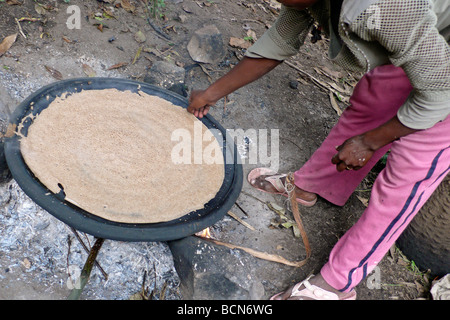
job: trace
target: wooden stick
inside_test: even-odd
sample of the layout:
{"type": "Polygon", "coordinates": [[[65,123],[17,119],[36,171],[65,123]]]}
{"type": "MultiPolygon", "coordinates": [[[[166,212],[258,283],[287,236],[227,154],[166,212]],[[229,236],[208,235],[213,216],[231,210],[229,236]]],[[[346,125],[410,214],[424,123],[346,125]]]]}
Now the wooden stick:
{"type": "Polygon", "coordinates": [[[17,24],[19,29],[19,32],[26,40],[27,38],[23,31],[19,21],[16,17],[15,20],[17,24]]]}
{"type": "Polygon", "coordinates": [[[253,231],[257,230],[249,224],[238,217],[237,215],[230,211],[227,212],[227,213],[236,220],[249,229],[253,231]]]}
{"type": "Polygon", "coordinates": [[[239,249],[244,251],[248,253],[257,258],[265,260],[279,263],[294,267],[300,267],[306,264],[307,259],[302,260],[297,262],[290,261],[278,255],[271,254],[264,252],[257,251],[253,249],[235,245],[210,238],[201,238],[211,242],[218,245],[224,246],[231,249],[239,249]]]}
{"type": "MultiPolygon", "coordinates": [[[[306,257],[305,262],[308,260],[311,255],[311,250],[308,238],[301,219],[300,214],[298,207],[298,202],[296,201],[295,190],[295,188],[289,195],[290,202],[293,215],[296,222],[302,238],[303,242],[305,246],[307,256],[306,257]]],[[[293,186],[294,184],[294,177],[292,173],[286,177],[286,182],[288,183],[292,183],[293,186]]]]}
{"type": "Polygon", "coordinates": [[[98,238],[91,249],[90,253],[86,261],[80,276],[70,294],[67,299],[70,300],[78,300],[83,290],[89,279],[91,271],[98,253],[104,241],[102,238],[98,238]]]}
{"type": "Polygon", "coordinates": [[[246,195],[264,204],[266,204],[266,202],[248,193],[244,191],[241,191],[241,193],[246,195]]]}
{"type": "MultiPolygon", "coordinates": [[[[71,228],[72,232],[73,232],[80,243],[86,252],[89,254],[90,250],[89,249],[86,245],[82,240],[77,231],[77,230],[72,227],[71,228]]],[[[99,269],[103,275],[106,280],[108,279],[108,275],[107,274],[97,261],[94,261],[95,264],[99,269]]]]}
{"type": "Polygon", "coordinates": [[[248,214],[236,201],[235,204],[247,217],[248,215],[248,214]]]}

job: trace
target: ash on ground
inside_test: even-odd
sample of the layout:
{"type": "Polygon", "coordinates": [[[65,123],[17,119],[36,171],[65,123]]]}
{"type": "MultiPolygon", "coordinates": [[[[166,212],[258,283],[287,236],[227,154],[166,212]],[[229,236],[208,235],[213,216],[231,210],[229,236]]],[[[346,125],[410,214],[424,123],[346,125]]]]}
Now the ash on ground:
{"type": "MultiPolygon", "coordinates": [[[[0,184],[0,298],[5,299],[65,299],[73,287],[72,277],[76,278],[80,273],[86,261],[88,254],[84,249],[71,228],[51,215],[36,204],[22,191],[15,180],[0,184]],[[29,289],[30,296],[18,297],[15,292],[18,282],[29,289]]],[[[83,291],[80,299],[95,299],[122,300],[140,297],[139,293],[145,291],[145,298],[173,300],[181,299],[178,288],[179,279],[174,267],[172,255],[166,242],[126,242],[105,240],[97,257],[97,261],[107,275],[107,280],[98,267],[94,266],[89,281],[83,291]],[[164,297],[160,296],[163,291],[164,297]]],[[[96,241],[93,236],[78,232],[82,241],[90,247],[96,241]]]]}

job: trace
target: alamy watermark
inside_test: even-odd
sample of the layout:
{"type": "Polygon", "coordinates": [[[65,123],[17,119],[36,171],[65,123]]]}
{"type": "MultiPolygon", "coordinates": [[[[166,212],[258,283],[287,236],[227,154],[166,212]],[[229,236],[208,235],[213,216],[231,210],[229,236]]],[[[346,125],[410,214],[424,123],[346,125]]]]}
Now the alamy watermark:
{"type": "Polygon", "coordinates": [[[81,269],[76,265],[70,265],[67,270],[68,276],[66,283],[67,288],[71,290],[74,289],[80,289],[81,287],[81,269]]]}
{"type": "Polygon", "coordinates": [[[195,121],[193,130],[182,128],[174,130],[171,135],[171,140],[174,144],[171,150],[171,159],[174,164],[232,164],[236,163],[258,164],[269,168],[276,172],[279,168],[280,159],[279,152],[279,129],[227,129],[225,138],[221,131],[215,128],[203,131],[203,124],[195,121]],[[237,146],[237,155],[233,143],[237,146]],[[223,148],[227,148],[224,155],[223,148]]]}
{"type": "Polygon", "coordinates": [[[368,16],[367,23],[367,28],[371,30],[373,29],[380,30],[381,28],[381,8],[377,5],[373,5],[366,9],[366,12],[368,16]]]}
{"type": "Polygon", "coordinates": [[[67,7],[66,13],[70,15],[66,21],[66,25],[68,29],[72,30],[73,29],[81,29],[81,11],[78,5],[71,5],[67,7]]]}
{"type": "Polygon", "coordinates": [[[368,289],[381,289],[381,271],[379,267],[377,266],[375,266],[371,273],[367,276],[366,281],[366,285],[368,289]]]}
{"type": "MultiPolygon", "coordinates": [[[[70,16],[67,18],[66,23],[67,28],[71,30],[76,29],[81,29],[81,10],[79,6],[75,5],[71,5],[67,7],[66,13],[70,16]]],[[[379,30],[381,27],[381,8],[375,4],[368,7],[365,11],[368,16],[367,23],[367,29],[375,29],[379,30]]]]}

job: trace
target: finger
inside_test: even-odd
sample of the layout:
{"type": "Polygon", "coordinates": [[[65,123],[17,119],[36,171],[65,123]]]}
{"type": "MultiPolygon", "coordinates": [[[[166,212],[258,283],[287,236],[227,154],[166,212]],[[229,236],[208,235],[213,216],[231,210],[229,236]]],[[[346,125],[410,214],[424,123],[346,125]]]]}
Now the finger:
{"type": "Polygon", "coordinates": [[[193,113],[199,109],[200,109],[200,108],[192,104],[189,104],[187,110],[188,112],[193,113]]]}
{"type": "Polygon", "coordinates": [[[204,118],[203,117],[203,109],[205,108],[201,107],[203,108],[199,108],[197,111],[198,113],[197,117],[200,119],[204,118]]]}
{"type": "MultiPolygon", "coordinates": [[[[337,170],[340,172],[347,170],[347,166],[348,167],[345,163],[346,162],[341,162],[343,161],[339,162],[336,166],[337,170]]],[[[349,168],[350,170],[350,167],[349,168]]]]}
{"type": "Polygon", "coordinates": [[[336,154],[332,157],[331,163],[332,162],[333,164],[337,164],[336,165],[340,163],[341,161],[339,158],[339,153],[338,153],[336,154]]]}

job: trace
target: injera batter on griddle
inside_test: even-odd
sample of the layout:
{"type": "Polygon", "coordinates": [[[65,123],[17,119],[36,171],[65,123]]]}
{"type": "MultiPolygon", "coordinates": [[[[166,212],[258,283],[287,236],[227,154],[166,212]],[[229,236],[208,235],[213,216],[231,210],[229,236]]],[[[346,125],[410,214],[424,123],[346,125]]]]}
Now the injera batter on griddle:
{"type": "Polygon", "coordinates": [[[194,145],[194,123],[200,123],[203,132],[209,131],[198,119],[184,109],[158,97],[141,92],[135,93],[113,89],[104,90],[85,90],[66,97],[58,97],[34,119],[26,137],[21,138],[21,152],[29,168],[41,182],[54,193],[59,193],[62,187],[68,201],[93,214],[112,221],[130,223],[153,223],[173,220],[195,210],[203,208],[205,203],[214,198],[223,183],[224,169],[222,151],[215,137],[203,143],[203,149],[214,147],[223,161],[212,164],[177,164],[172,161],[172,149],[183,140],[172,141],[172,132],[181,129],[188,134],[194,145]]]}

